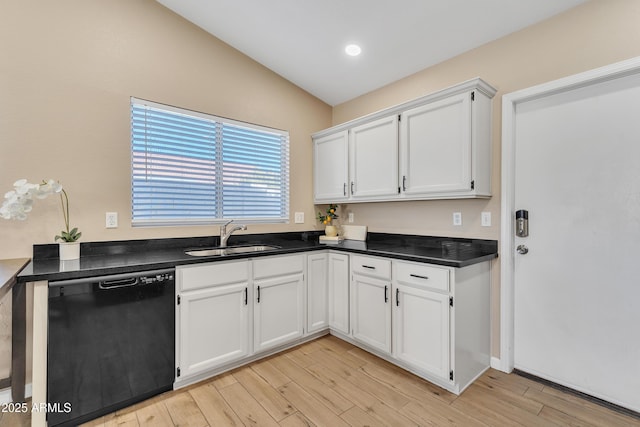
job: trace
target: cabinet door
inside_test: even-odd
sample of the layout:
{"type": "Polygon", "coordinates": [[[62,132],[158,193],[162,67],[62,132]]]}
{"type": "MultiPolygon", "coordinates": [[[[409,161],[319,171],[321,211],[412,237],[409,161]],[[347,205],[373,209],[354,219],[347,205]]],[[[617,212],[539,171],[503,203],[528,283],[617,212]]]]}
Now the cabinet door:
{"type": "Polygon", "coordinates": [[[406,111],[401,115],[400,132],[401,186],[405,195],[410,196],[425,194],[452,192],[470,192],[472,188],[471,159],[471,92],[466,92],[461,94],[406,111]]]}
{"type": "Polygon", "coordinates": [[[448,381],[450,369],[450,316],[449,295],[401,285],[397,285],[394,289],[394,357],[423,371],[448,381]]]}
{"type": "Polygon", "coordinates": [[[394,115],[389,117],[377,120],[351,129],[349,138],[350,156],[350,178],[349,189],[352,199],[365,199],[386,198],[398,195],[398,116],[394,115]]]}
{"type": "Polygon", "coordinates": [[[325,136],[314,140],[314,200],[317,202],[331,202],[348,199],[348,131],[343,131],[335,134],[325,136]]]}
{"type": "Polygon", "coordinates": [[[179,309],[179,345],[178,365],[181,370],[181,376],[190,376],[244,357],[250,355],[248,293],[248,282],[219,286],[181,293],[179,309]]]}
{"type": "Polygon", "coordinates": [[[391,288],[390,282],[354,274],[351,283],[352,298],[351,313],[352,337],[374,348],[387,353],[391,353],[391,306],[390,302],[391,288]]]}
{"type": "Polygon", "coordinates": [[[326,253],[318,254],[308,255],[307,262],[307,332],[311,333],[328,327],[328,288],[327,275],[328,271],[327,266],[328,255],[326,253]]]}
{"type": "Polygon", "coordinates": [[[257,352],[280,345],[299,337],[303,335],[303,311],[302,300],[304,279],[303,273],[254,281],[254,296],[255,300],[254,309],[254,350],[257,352]]]}
{"type": "Polygon", "coordinates": [[[328,278],[329,317],[329,324],[330,328],[345,334],[349,334],[349,256],[345,254],[339,254],[329,253],[328,278]]]}

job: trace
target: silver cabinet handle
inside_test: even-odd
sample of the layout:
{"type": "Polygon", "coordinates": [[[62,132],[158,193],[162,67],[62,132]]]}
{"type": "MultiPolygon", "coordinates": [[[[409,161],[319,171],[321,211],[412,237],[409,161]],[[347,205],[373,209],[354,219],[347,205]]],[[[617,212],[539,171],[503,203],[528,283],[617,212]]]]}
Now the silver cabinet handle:
{"type": "Polygon", "coordinates": [[[354,188],[354,183],[355,182],[351,181],[351,185],[350,187],[352,196],[355,193],[354,188]]]}
{"type": "Polygon", "coordinates": [[[411,277],[422,279],[428,280],[429,278],[428,276],[424,276],[415,274],[410,274],[411,277]]]}
{"type": "Polygon", "coordinates": [[[375,266],[363,265],[361,266],[364,268],[375,270],[376,267],[375,266]]]}
{"type": "Polygon", "coordinates": [[[343,195],[346,196],[347,196],[347,186],[346,181],[343,185],[343,195]]]}

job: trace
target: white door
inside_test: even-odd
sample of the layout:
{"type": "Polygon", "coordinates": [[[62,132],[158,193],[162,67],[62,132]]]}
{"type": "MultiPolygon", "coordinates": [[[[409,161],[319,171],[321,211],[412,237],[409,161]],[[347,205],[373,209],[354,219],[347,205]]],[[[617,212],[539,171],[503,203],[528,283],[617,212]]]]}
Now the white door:
{"type": "Polygon", "coordinates": [[[248,282],[218,286],[182,293],[179,308],[179,359],[178,364],[181,369],[181,377],[193,375],[246,356],[250,353],[249,342],[248,282]]]}
{"type": "Polygon", "coordinates": [[[640,73],[630,76],[576,85],[535,96],[515,104],[514,122],[515,180],[513,209],[527,209],[529,217],[529,237],[514,237],[513,247],[526,246],[528,254],[514,254],[514,366],[518,369],[640,412],[640,284],[637,270],[640,233],[640,73]]]}
{"type": "Polygon", "coordinates": [[[391,286],[388,281],[366,277],[354,274],[351,286],[352,293],[351,322],[354,338],[372,347],[387,353],[391,353],[391,309],[390,302],[391,286]]]}
{"type": "Polygon", "coordinates": [[[308,255],[307,260],[307,332],[311,333],[328,327],[328,286],[327,277],[328,269],[327,267],[328,257],[327,253],[316,254],[308,255]]]}
{"type": "Polygon", "coordinates": [[[437,376],[445,380],[449,380],[450,364],[449,350],[450,344],[450,335],[449,322],[450,314],[449,295],[424,290],[402,285],[396,285],[394,292],[394,315],[393,319],[394,355],[398,359],[411,365],[418,369],[437,376]]]}
{"type": "Polygon", "coordinates": [[[332,202],[347,199],[348,195],[348,131],[342,131],[337,133],[314,139],[314,202],[332,202]]]}
{"type": "Polygon", "coordinates": [[[471,190],[471,91],[460,94],[407,111],[402,114],[400,130],[400,156],[402,167],[401,185],[405,194],[414,195],[447,192],[467,192],[471,190]]]}
{"type": "Polygon", "coordinates": [[[329,316],[329,325],[332,330],[336,330],[345,334],[349,334],[349,256],[345,254],[341,254],[329,253],[328,280],[329,316]]]}
{"type": "Polygon", "coordinates": [[[387,198],[398,194],[398,116],[394,115],[352,128],[349,137],[350,161],[350,191],[352,199],[364,199],[387,198]]]}
{"type": "Polygon", "coordinates": [[[254,309],[254,351],[257,352],[283,344],[301,336],[303,332],[303,318],[302,295],[304,279],[303,273],[262,280],[254,281],[255,288],[254,293],[255,300],[254,309]]]}

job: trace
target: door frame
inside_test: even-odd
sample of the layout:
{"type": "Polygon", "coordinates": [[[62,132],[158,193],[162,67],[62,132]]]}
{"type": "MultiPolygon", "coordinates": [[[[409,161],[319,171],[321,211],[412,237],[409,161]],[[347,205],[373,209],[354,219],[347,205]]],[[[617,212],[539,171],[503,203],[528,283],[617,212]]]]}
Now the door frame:
{"type": "Polygon", "coordinates": [[[515,140],[516,108],[519,104],[619,78],[640,73],[640,57],[634,58],[591,70],[503,95],[502,104],[501,205],[501,234],[500,243],[501,247],[500,314],[500,357],[492,363],[493,367],[505,372],[511,372],[514,368],[514,363],[515,279],[515,241],[514,237],[515,227],[514,215],[515,185],[515,140]]]}

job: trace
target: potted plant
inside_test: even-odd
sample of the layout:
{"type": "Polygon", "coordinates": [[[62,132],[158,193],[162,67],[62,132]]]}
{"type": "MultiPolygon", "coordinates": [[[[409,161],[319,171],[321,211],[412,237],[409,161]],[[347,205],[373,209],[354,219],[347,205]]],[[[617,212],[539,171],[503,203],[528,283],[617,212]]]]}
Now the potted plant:
{"type": "Polygon", "coordinates": [[[322,212],[318,212],[318,220],[325,225],[325,235],[331,237],[337,236],[338,232],[337,226],[332,223],[333,220],[338,218],[337,211],[339,206],[336,204],[330,204],[327,209],[325,214],[323,216],[322,212]]]}
{"type": "Polygon", "coordinates": [[[53,194],[59,194],[62,208],[65,227],[59,234],[55,236],[55,241],[60,241],[59,246],[60,251],[59,256],[60,260],[65,260],[78,259],[80,255],[80,248],[78,240],[82,234],[76,227],[70,229],[69,202],[69,198],[67,193],[60,183],[52,179],[44,180],[39,184],[28,183],[26,179],[22,179],[14,182],[14,189],[5,194],[5,199],[0,209],[0,216],[5,219],[9,219],[26,220],[28,214],[32,209],[33,202],[34,198],[39,199],[43,199],[53,194]]]}

